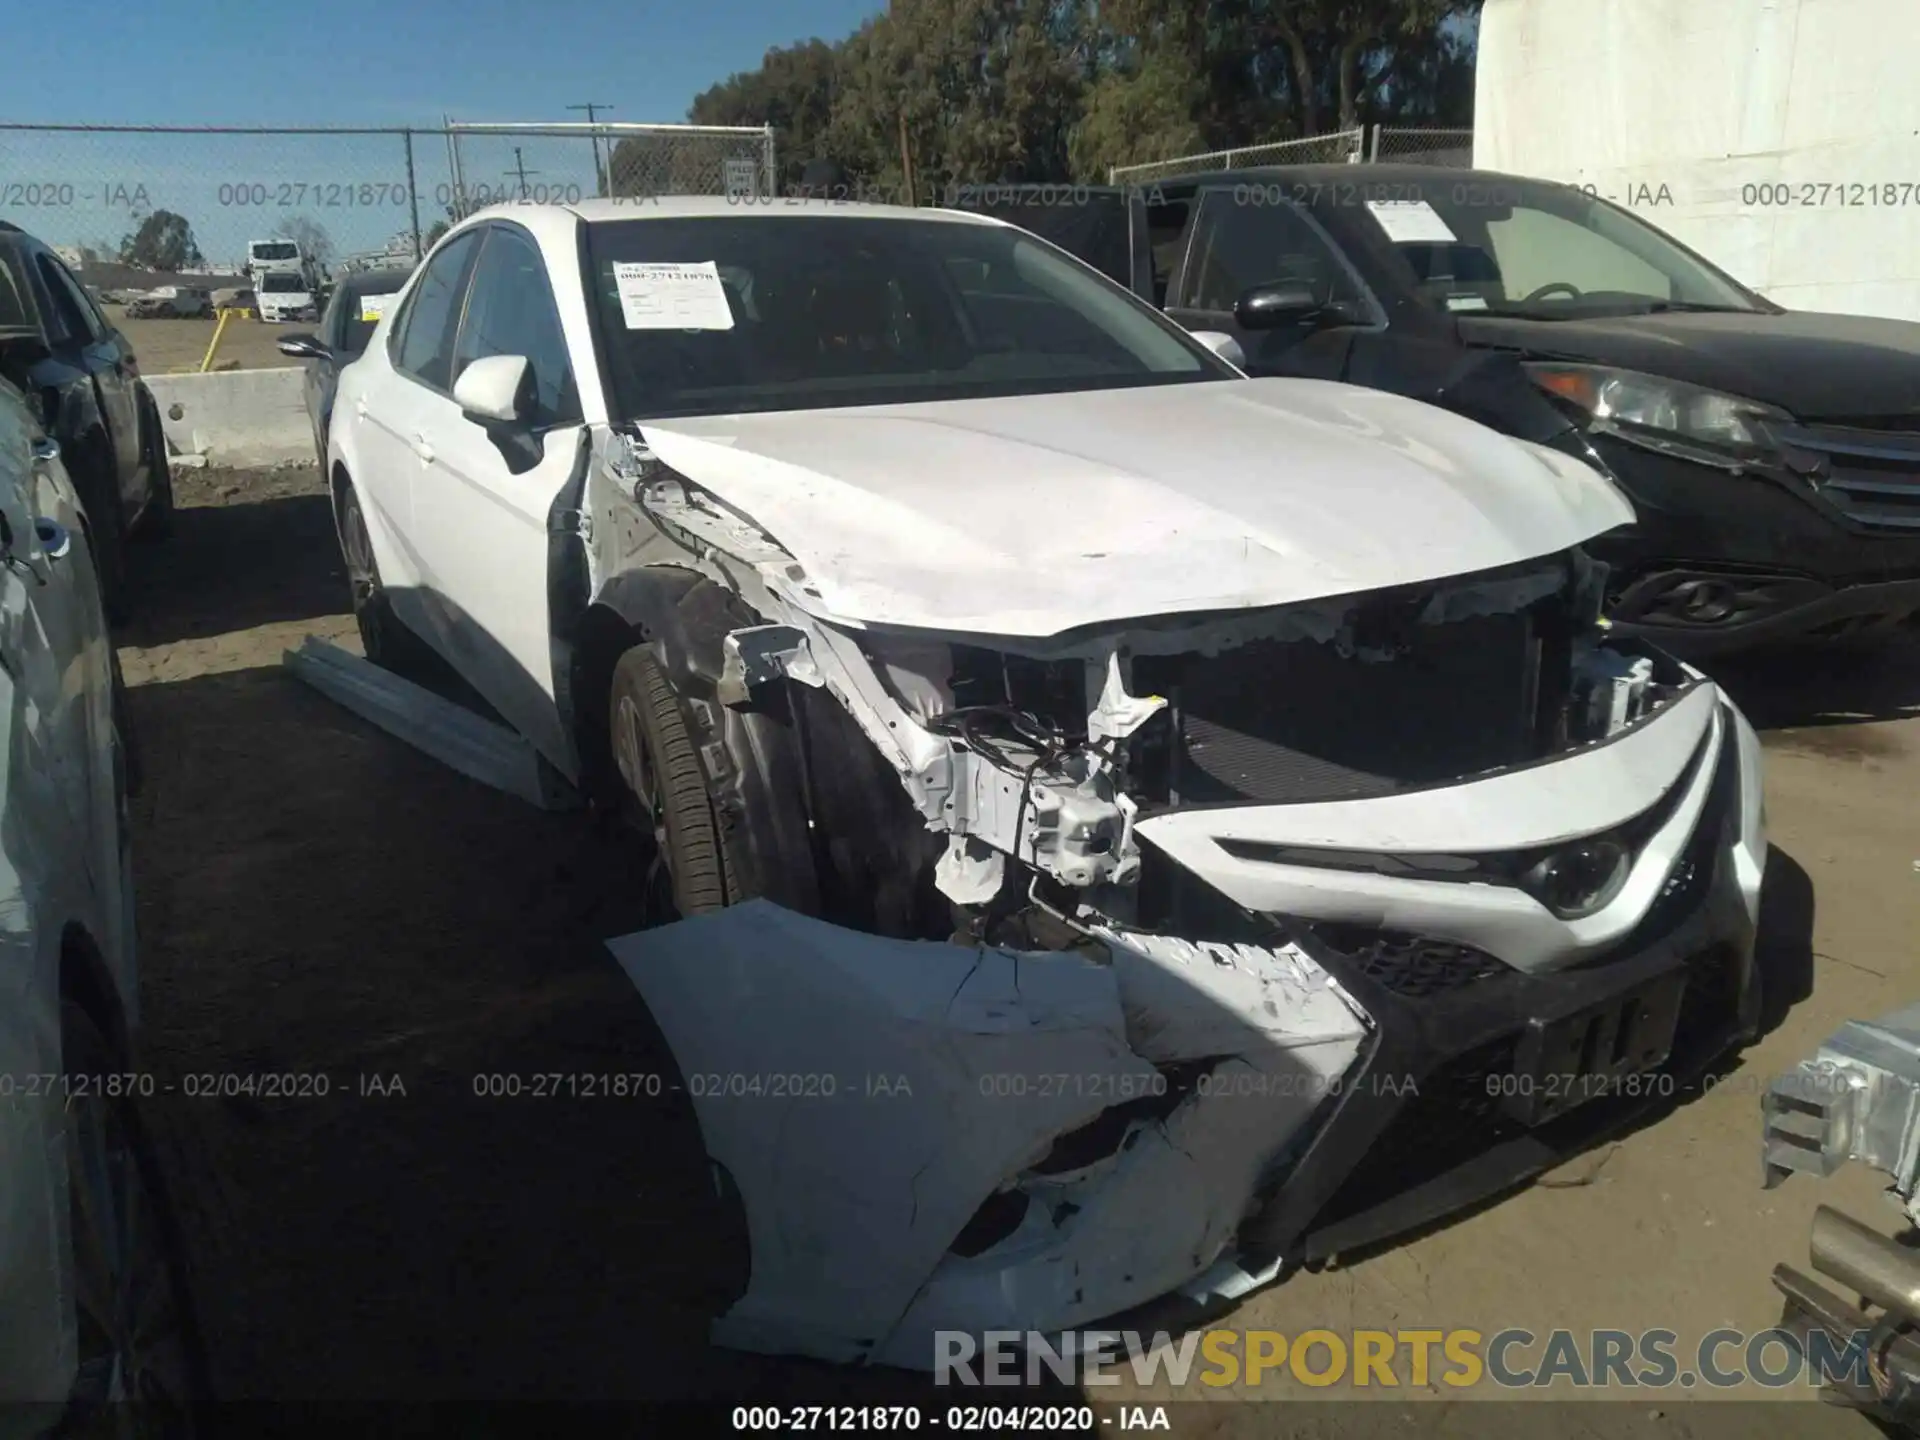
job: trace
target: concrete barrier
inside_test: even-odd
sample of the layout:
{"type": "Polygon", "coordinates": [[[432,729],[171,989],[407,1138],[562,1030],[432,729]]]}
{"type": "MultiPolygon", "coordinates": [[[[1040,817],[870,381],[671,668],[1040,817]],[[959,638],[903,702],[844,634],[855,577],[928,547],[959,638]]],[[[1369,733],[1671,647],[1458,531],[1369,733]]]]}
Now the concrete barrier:
{"type": "Polygon", "coordinates": [[[163,429],[173,451],[183,455],[204,455],[208,465],[250,466],[315,460],[312,432],[303,399],[304,367],[144,376],[160,412],[163,429]]]}

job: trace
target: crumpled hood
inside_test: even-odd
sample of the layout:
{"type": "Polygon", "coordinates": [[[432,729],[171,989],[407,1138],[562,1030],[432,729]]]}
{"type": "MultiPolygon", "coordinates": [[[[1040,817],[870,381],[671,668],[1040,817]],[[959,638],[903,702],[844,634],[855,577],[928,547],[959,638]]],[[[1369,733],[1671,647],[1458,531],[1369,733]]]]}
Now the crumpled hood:
{"type": "Polygon", "coordinates": [[[1515,441],[1442,409],[1382,392],[1316,380],[1254,379],[1048,395],[643,422],[644,438],[664,463],[757,523],[803,566],[825,613],[844,621],[986,635],[1042,637],[1082,627],[1164,614],[1274,606],[1471,573],[1560,551],[1633,519],[1629,503],[1610,483],[1576,460],[1515,441]]]}

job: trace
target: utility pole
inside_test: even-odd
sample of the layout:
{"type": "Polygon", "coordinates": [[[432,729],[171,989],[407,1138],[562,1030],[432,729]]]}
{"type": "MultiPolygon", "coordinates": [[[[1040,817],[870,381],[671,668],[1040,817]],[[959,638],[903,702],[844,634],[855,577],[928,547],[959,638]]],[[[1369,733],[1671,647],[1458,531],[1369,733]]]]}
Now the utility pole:
{"type": "MultiPolygon", "coordinates": [[[[597,189],[603,193],[611,191],[610,176],[602,166],[600,150],[600,138],[597,130],[590,136],[593,147],[597,189]]],[[[611,111],[614,106],[600,102],[585,102],[565,107],[569,109],[584,111],[590,125],[595,124],[597,111],[611,111]]]]}
{"type": "Polygon", "coordinates": [[[530,174],[536,174],[543,173],[536,170],[530,172],[525,168],[521,146],[513,146],[516,162],[515,172],[519,177],[519,198],[524,202],[527,197],[526,177],[530,174]]]}

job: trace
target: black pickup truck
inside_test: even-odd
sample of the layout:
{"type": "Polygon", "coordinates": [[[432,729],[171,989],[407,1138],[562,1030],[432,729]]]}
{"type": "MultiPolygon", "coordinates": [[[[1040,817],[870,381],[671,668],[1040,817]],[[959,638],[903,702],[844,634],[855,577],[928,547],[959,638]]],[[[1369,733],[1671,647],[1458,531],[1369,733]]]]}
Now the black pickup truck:
{"type": "Polygon", "coordinates": [[[1782,641],[1881,636],[1920,618],[1920,323],[1786,310],[1748,289],[1628,209],[1569,184],[1415,165],[1263,167],[1131,186],[989,185],[956,187],[941,203],[1006,219],[1055,242],[1146,298],[1252,375],[1330,379],[1397,392],[1460,412],[1510,434],[1576,454],[1608,473],[1632,498],[1639,520],[1589,547],[1612,566],[1610,612],[1615,622],[1692,657],[1782,641]]]}

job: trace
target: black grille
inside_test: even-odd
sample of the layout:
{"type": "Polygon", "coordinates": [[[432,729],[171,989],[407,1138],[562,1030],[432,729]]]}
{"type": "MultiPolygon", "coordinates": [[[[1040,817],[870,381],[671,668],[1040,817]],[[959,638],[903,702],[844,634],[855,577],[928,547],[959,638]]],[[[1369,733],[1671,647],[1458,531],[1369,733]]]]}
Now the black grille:
{"type": "Polygon", "coordinates": [[[1815,453],[1825,460],[1827,473],[1815,481],[1821,495],[1856,523],[1876,529],[1903,530],[1920,529],[1920,422],[1911,421],[1908,431],[1818,425],[1781,431],[1778,438],[1791,447],[1815,453]]]}
{"type": "Polygon", "coordinates": [[[1499,1077],[1511,1074],[1517,1037],[1509,1037],[1455,1057],[1424,1077],[1315,1220],[1314,1229],[1325,1228],[1384,1203],[1439,1176],[1495,1146],[1525,1134],[1527,1127],[1501,1113],[1499,1077]]]}
{"type": "Polygon", "coordinates": [[[1394,994],[1410,999],[1425,999],[1510,973],[1510,968],[1492,956],[1470,947],[1420,937],[1365,930],[1357,927],[1322,924],[1312,927],[1314,937],[1343,956],[1361,975],[1394,994]]]}
{"type": "MultiPolygon", "coordinates": [[[[1529,1133],[1565,1154],[1581,1147],[1609,1127],[1674,1095],[1678,1088],[1655,1085],[1594,1098],[1532,1130],[1501,1109],[1501,1077],[1511,1075],[1519,1038],[1518,1032],[1448,1060],[1422,1079],[1313,1223],[1316,1231],[1369,1211],[1529,1133]]],[[[1721,1052],[1736,1030],[1741,957],[1735,948],[1715,947],[1688,960],[1688,978],[1668,1059],[1655,1070],[1685,1083],[1721,1052]]]]}

